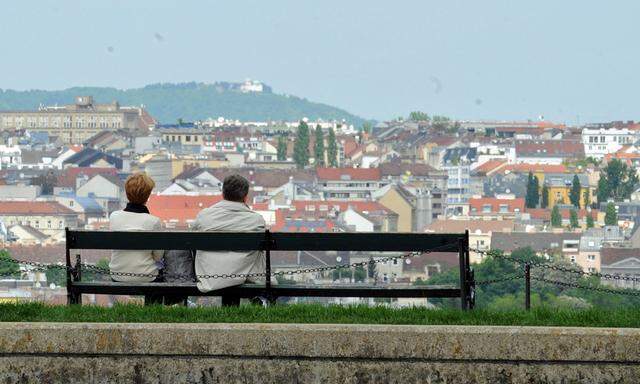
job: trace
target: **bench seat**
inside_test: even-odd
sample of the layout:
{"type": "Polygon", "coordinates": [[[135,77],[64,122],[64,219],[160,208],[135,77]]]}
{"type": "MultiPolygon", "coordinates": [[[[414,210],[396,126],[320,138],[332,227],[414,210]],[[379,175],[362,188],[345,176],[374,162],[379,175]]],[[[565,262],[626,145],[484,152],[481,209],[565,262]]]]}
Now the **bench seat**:
{"type": "MultiPolygon", "coordinates": [[[[422,286],[400,287],[394,286],[336,285],[329,286],[317,285],[273,285],[269,291],[273,297],[351,297],[396,298],[431,298],[454,297],[459,293],[459,288],[452,286],[422,286]]],[[[87,294],[142,295],[153,293],[158,294],[168,294],[192,296],[226,296],[238,298],[251,298],[266,294],[265,285],[255,284],[245,284],[205,293],[199,291],[194,282],[165,283],[117,282],[73,282],[71,289],[77,293],[87,294]]]]}

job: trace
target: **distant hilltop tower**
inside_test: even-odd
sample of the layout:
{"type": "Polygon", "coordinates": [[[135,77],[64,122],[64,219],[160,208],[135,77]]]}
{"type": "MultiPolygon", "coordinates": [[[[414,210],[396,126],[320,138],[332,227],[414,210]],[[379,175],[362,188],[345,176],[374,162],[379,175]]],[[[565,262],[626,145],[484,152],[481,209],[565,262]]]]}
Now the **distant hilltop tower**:
{"type": "Polygon", "coordinates": [[[264,86],[260,81],[254,80],[247,78],[240,86],[240,91],[243,93],[260,93],[264,92],[264,86]]]}

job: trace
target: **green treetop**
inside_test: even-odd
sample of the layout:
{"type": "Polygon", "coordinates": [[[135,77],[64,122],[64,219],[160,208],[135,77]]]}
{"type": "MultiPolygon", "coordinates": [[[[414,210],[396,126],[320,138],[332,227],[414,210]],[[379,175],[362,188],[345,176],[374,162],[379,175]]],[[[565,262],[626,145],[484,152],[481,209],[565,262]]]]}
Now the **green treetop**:
{"type": "Polygon", "coordinates": [[[551,217],[551,224],[552,226],[557,228],[562,226],[562,217],[558,206],[559,205],[555,204],[552,210],[551,217]]]}
{"type": "Polygon", "coordinates": [[[571,228],[579,228],[578,215],[575,209],[571,209],[570,212],[570,224],[571,228]]]}
{"type": "Polygon", "coordinates": [[[329,166],[334,168],[338,166],[338,150],[336,137],[333,128],[330,128],[328,135],[328,150],[327,150],[329,166]]]}
{"type": "Polygon", "coordinates": [[[421,121],[428,122],[430,121],[430,117],[425,113],[420,111],[412,111],[409,116],[409,120],[414,121],[421,121]]]}
{"type": "Polygon", "coordinates": [[[618,224],[618,220],[617,213],[615,206],[612,202],[611,202],[607,204],[606,208],[605,219],[604,218],[606,226],[607,225],[616,225],[618,224]]]}
{"type": "Polygon", "coordinates": [[[533,176],[532,172],[529,172],[527,185],[526,190],[525,203],[527,208],[536,208],[538,204],[539,200],[539,182],[537,177],[533,176]]]}
{"type": "Polygon", "coordinates": [[[590,196],[590,192],[589,190],[585,190],[583,193],[583,199],[584,207],[586,208],[590,206],[591,202],[590,196]]]}
{"type": "Polygon", "coordinates": [[[324,140],[324,136],[321,128],[319,124],[315,127],[315,134],[314,153],[315,163],[316,167],[324,167],[325,163],[324,159],[325,151],[324,140]]]}
{"type": "Polygon", "coordinates": [[[634,167],[629,167],[624,163],[618,159],[614,159],[609,162],[607,166],[601,170],[600,177],[598,184],[598,196],[599,202],[605,202],[609,197],[617,201],[621,201],[630,197],[640,181],[634,167]]]}
{"type": "Polygon", "coordinates": [[[309,129],[307,124],[303,121],[301,121],[298,126],[295,144],[294,145],[294,160],[298,168],[302,169],[308,165],[310,156],[309,151],[309,129]]]}
{"type": "Polygon", "coordinates": [[[577,175],[574,175],[572,182],[572,186],[571,187],[569,196],[571,204],[577,208],[581,207],[580,206],[581,189],[582,189],[580,182],[580,181],[577,175]]]}
{"type": "Polygon", "coordinates": [[[11,256],[7,250],[0,250],[0,279],[5,278],[18,277],[20,273],[20,269],[19,266],[11,256]]]}
{"type": "Polygon", "coordinates": [[[286,161],[287,159],[287,146],[286,139],[283,135],[278,137],[277,150],[277,157],[278,161],[286,161]]]}
{"type": "Polygon", "coordinates": [[[541,208],[547,209],[546,208],[548,207],[549,203],[549,190],[547,185],[545,184],[544,183],[542,190],[541,204],[541,208]]]}

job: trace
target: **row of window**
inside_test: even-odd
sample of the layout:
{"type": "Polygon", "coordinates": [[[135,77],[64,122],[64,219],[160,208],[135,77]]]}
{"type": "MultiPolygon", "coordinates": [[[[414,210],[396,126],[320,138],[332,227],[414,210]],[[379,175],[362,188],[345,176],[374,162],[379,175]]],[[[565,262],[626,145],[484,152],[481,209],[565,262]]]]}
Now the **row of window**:
{"type": "MultiPolygon", "coordinates": [[[[622,144],[627,144],[632,142],[632,137],[628,136],[623,136],[619,135],[617,136],[613,136],[613,140],[611,141],[616,142],[622,144]]],[[[606,141],[606,136],[589,136],[588,139],[588,143],[605,143],[606,141]]]]}
{"type": "Polygon", "coordinates": [[[28,128],[49,127],[59,128],[61,126],[64,128],[71,128],[74,126],[77,128],[122,128],[122,117],[118,116],[109,118],[105,117],[90,116],[88,117],[75,117],[68,115],[63,117],[59,116],[53,117],[14,117],[3,117],[3,124],[5,128],[10,128],[15,127],[20,128],[24,127],[28,128]]]}
{"type": "Polygon", "coordinates": [[[33,220],[35,221],[27,220],[10,220],[8,225],[16,225],[31,226],[36,229],[64,229],[64,223],[62,220],[58,221],[58,226],[55,228],[52,226],[54,225],[51,220],[47,220],[46,225],[43,223],[42,227],[39,220],[33,220]]]}

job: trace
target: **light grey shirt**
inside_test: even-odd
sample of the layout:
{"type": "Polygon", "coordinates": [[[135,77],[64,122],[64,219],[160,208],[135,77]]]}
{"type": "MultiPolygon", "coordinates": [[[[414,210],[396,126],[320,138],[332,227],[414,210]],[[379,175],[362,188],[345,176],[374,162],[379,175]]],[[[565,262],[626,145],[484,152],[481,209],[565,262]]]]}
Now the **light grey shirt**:
{"type": "MultiPolygon", "coordinates": [[[[201,211],[197,216],[194,226],[195,231],[230,232],[252,232],[265,230],[265,221],[261,215],[253,211],[244,203],[222,200],[214,205],[201,211]]],[[[264,254],[257,251],[248,253],[244,252],[220,251],[213,252],[200,250],[196,252],[195,267],[196,275],[231,274],[242,274],[264,272],[265,266],[264,254]]],[[[199,291],[206,292],[244,283],[245,278],[225,279],[199,279],[198,285],[199,291]]]]}

